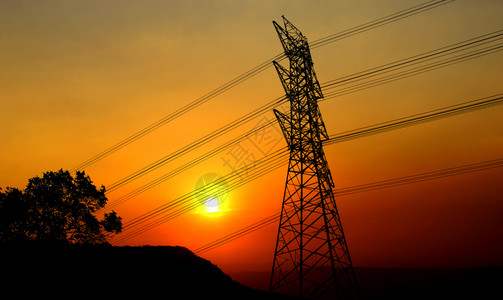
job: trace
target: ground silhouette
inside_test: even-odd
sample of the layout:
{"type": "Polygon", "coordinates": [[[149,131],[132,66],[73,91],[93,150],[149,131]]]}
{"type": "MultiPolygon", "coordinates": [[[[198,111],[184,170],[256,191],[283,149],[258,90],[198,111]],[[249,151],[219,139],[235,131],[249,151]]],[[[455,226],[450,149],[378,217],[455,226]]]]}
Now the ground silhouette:
{"type": "Polygon", "coordinates": [[[200,258],[184,247],[174,246],[114,247],[106,245],[52,246],[33,244],[27,246],[2,246],[2,269],[3,287],[2,292],[4,297],[11,294],[18,296],[40,296],[45,295],[58,298],[79,297],[117,298],[122,297],[148,299],[199,299],[203,297],[209,299],[296,299],[247,287],[233,280],[216,266],[207,260],[200,258]]]}
{"type": "MultiPolygon", "coordinates": [[[[0,245],[1,261],[2,287],[0,295],[4,298],[13,295],[17,297],[48,296],[54,298],[105,298],[178,299],[277,299],[290,300],[295,298],[266,292],[270,272],[246,272],[227,275],[214,264],[194,254],[186,248],[178,246],[162,246],[116,247],[108,245],[74,245],[33,242],[16,245],[0,245]]],[[[355,270],[359,282],[361,299],[496,299],[502,296],[500,285],[503,280],[503,267],[488,267],[445,269],[371,268],[357,268],[355,270]]]]}

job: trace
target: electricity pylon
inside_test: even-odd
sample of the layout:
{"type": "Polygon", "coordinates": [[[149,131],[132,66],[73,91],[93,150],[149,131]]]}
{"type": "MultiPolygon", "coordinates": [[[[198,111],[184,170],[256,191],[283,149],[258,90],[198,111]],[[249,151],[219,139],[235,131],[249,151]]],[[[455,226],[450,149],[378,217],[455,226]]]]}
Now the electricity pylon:
{"type": "Polygon", "coordinates": [[[275,110],[274,111],[290,150],[290,156],[272,271],[270,285],[271,291],[312,299],[357,299],[357,288],[355,276],[332,189],[334,185],[321,142],[329,139],[317,102],[323,95],[315,73],[307,39],[296,27],[283,17],[284,27],[273,22],[285,52],[290,62],[289,71],[274,61],[275,66],[290,104],[290,112],[285,114],[275,110]]]}

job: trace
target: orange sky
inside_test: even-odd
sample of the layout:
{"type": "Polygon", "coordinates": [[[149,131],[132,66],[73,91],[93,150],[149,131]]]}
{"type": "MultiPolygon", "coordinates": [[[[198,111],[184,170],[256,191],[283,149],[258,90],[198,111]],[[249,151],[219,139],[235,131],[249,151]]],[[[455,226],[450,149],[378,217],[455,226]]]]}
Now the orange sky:
{"type": "MultiPolygon", "coordinates": [[[[418,4],[422,1],[264,1],[179,1],[0,1],[0,186],[24,187],[28,179],[49,170],[69,169],[197,98],[281,52],[281,46],[271,22],[285,15],[312,41],[418,4]]],[[[503,212],[502,168],[342,197],[338,204],[353,261],[356,266],[396,266],[419,267],[503,264],[503,223],[499,220],[503,212]]],[[[416,126],[328,146],[325,150],[336,186],[344,187],[499,158],[503,148],[503,107],[494,107],[416,126]]],[[[503,1],[459,1],[311,51],[318,79],[323,82],[498,30],[503,29],[503,1]]],[[[503,54],[498,53],[323,102],[320,106],[328,132],[332,134],[502,92],[503,54]]],[[[106,186],[283,94],[281,84],[272,67],[85,170],[95,183],[106,186]]],[[[280,211],[287,165],[230,193],[219,214],[209,215],[198,209],[129,240],[124,244],[181,245],[193,249],[280,211]]],[[[231,156],[223,153],[132,199],[115,209],[125,222],[192,190],[199,177],[208,173],[228,174],[231,170],[223,161],[231,156]]],[[[273,225],[203,255],[227,271],[271,267],[277,227],[273,225]]],[[[271,112],[120,189],[109,194],[110,201],[152,180],[273,117],[271,112]]],[[[257,158],[263,154],[249,142],[242,142],[242,146],[257,158]]],[[[278,140],[274,150],[285,145],[281,134],[272,132],[278,140]]]]}

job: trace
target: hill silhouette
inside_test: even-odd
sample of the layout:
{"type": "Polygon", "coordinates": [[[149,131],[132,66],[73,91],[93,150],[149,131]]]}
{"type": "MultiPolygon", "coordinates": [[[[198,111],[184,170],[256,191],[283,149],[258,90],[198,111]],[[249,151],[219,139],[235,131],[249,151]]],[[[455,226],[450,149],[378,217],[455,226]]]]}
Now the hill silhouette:
{"type": "Polygon", "coordinates": [[[216,266],[207,260],[200,258],[184,247],[174,246],[152,246],[130,247],[94,246],[63,246],[31,245],[27,247],[2,247],[2,299],[8,295],[25,296],[34,295],[40,297],[45,295],[58,298],[78,298],[95,297],[103,298],[138,297],[145,299],[155,298],[194,299],[206,298],[212,299],[296,299],[285,296],[249,288],[233,280],[216,266]]]}
{"type": "MultiPolygon", "coordinates": [[[[231,273],[232,278],[209,261],[194,254],[186,248],[178,246],[144,246],[136,247],[88,246],[75,246],[33,243],[21,245],[0,246],[2,279],[0,285],[2,298],[38,296],[47,296],[58,299],[63,298],[123,298],[121,297],[148,299],[156,298],[177,299],[276,299],[286,300],[296,298],[266,292],[270,272],[251,272],[231,273]]],[[[486,299],[502,297],[500,285],[503,279],[503,267],[490,267],[443,269],[375,268],[357,268],[355,270],[359,282],[361,299],[486,299]]]]}

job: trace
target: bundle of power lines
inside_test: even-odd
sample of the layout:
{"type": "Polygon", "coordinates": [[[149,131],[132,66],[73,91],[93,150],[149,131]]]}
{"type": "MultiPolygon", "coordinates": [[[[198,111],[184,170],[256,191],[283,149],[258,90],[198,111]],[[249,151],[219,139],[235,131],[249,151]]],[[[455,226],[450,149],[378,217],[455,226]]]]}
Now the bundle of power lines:
{"type": "MultiPolygon", "coordinates": [[[[71,171],[81,170],[94,164],[121,149],[163,126],[181,116],[214,98],[237,85],[249,79],[272,66],[272,61],[276,60],[280,61],[286,57],[281,53],[235,78],[197,99],[168,115],[135,133],[85,161],[74,167],[71,171]]],[[[455,0],[433,0],[395,13],[335,34],[317,40],[310,44],[311,48],[317,48],[354,35],[415,15],[446,4],[455,0]]]]}
{"type": "MultiPolygon", "coordinates": [[[[394,81],[441,68],[503,50],[503,29],[496,32],[484,35],[451,45],[430,51],[404,59],[323,83],[321,87],[326,92],[325,97],[322,101],[345,95],[394,81]]],[[[259,117],[286,102],[285,96],[276,99],[220,128],[137,171],[109,185],[107,190],[111,192],[157,169],[179,157],[202,146],[207,143],[259,117]]],[[[197,159],[197,164],[233,146],[270,126],[276,122],[272,120],[216,148],[197,159]]],[[[160,183],[178,174],[177,170],[159,178],[155,182],[160,183]]],[[[196,162],[192,160],[190,167],[194,166],[196,162]]],[[[156,185],[152,181],[148,186],[156,185]]],[[[137,194],[138,190],[131,193],[137,194]]],[[[139,188],[144,190],[146,186],[139,188]]]]}
{"type": "MultiPolygon", "coordinates": [[[[322,101],[345,95],[483,56],[503,50],[503,29],[416,55],[320,84],[326,96],[322,101]]],[[[167,203],[125,222],[123,233],[115,239],[113,243],[121,243],[190,211],[201,204],[195,200],[197,194],[202,192],[206,193],[217,187],[219,182],[225,182],[230,191],[240,187],[284,165],[288,159],[288,149],[282,148],[226,176],[219,178],[215,185],[206,186],[181,196],[167,203]]],[[[463,113],[493,106],[503,103],[503,94],[498,94],[389,121],[333,135],[324,143],[328,145],[404,127],[411,126],[463,113]]],[[[272,66],[272,61],[279,61],[285,58],[284,54],[279,54],[159,120],[76,166],[71,171],[83,169],[92,165],[196,108],[272,66]]],[[[186,155],[213,140],[265,114],[287,102],[286,96],[281,96],[185,146],[107,186],[107,193],[113,192],[174,160],[186,155]]],[[[217,147],[171,171],[110,202],[106,209],[111,209],[168,180],[222,152],[229,149],[255,134],[275,124],[275,120],[271,120],[217,147]]],[[[503,166],[503,160],[495,160],[426,173],[348,188],[336,190],[336,194],[340,196],[352,193],[393,186],[498,167],[503,166]]],[[[310,43],[311,48],[317,48],[444,5],[453,1],[430,1],[320,39],[310,43]]],[[[198,253],[208,251],[226,243],[277,221],[279,213],[259,221],[198,249],[198,253]]]]}
{"type": "MultiPolygon", "coordinates": [[[[122,242],[160,225],[196,208],[200,205],[195,199],[195,195],[199,193],[207,193],[214,189],[218,189],[219,184],[225,182],[230,191],[254,180],[280,167],[285,165],[288,160],[288,150],[286,147],[273,152],[258,160],[254,164],[243,167],[226,176],[219,178],[214,185],[206,186],[192,192],[188,193],[135,218],[124,224],[124,230],[128,232],[119,237],[115,242],[122,242]]],[[[376,124],[330,136],[330,139],[323,144],[329,145],[384,132],[409,126],[417,125],[422,123],[452,116],[459,114],[503,104],[503,94],[496,95],[438,109],[398,119],[376,124]]],[[[503,165],[503,159],[502,161],[492,167],[499,167],[503,165]]]]}

